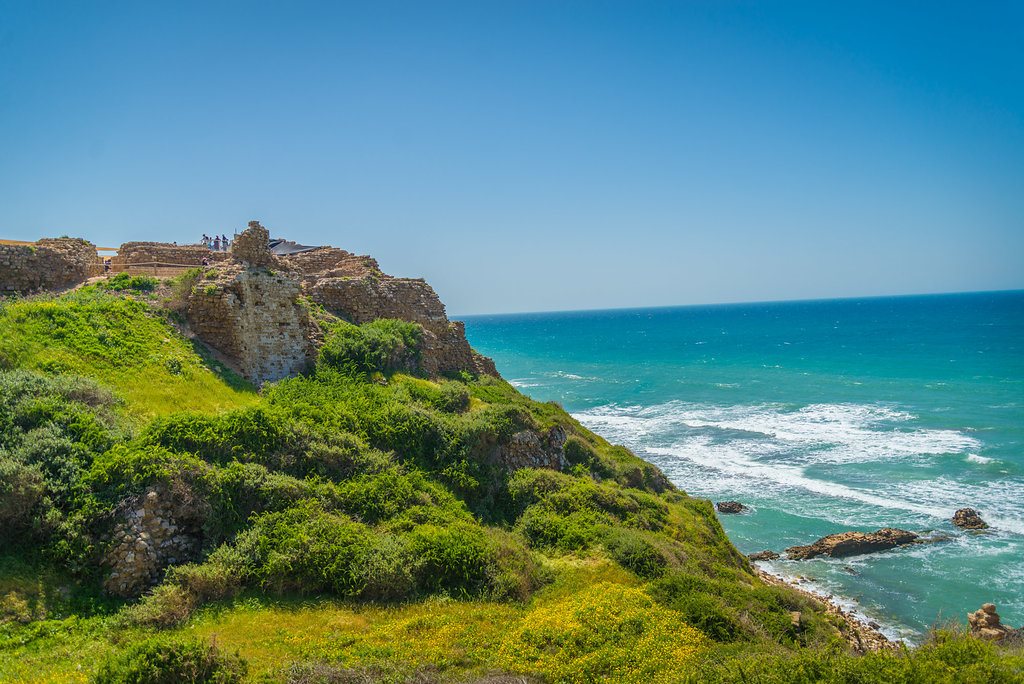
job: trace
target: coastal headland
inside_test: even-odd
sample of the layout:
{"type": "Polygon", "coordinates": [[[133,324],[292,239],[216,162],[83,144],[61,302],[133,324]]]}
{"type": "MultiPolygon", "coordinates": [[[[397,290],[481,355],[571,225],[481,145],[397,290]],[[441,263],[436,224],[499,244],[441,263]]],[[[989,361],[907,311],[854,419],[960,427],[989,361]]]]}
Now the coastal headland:
{"type": "MultiPolygon", "coordinates": [[[[759,570],[729,542],[711,501],[690,496],[655,466],[585,428],[557,404],[533,401],[503,379],[492,361],[471,349],[462,324],[449,319],[441,300],[426,281],[385,275],[374,259],[335,248],[283,244],[255,220],[224,248],[128,242],[107,258],[86,241],[68,238],[0,249],[0,331],[0,681],[433,682],[657,682],[1024,681],[1018,633],[1001,625],[993,606],[974,615],[975,632],[943,628],[918,648],[903,649],[838,607],[759,570]]],[[[836,553],[853,540],[880,554],[915,540],[898,529],[818,541],[802,553],[836,553]]]]}

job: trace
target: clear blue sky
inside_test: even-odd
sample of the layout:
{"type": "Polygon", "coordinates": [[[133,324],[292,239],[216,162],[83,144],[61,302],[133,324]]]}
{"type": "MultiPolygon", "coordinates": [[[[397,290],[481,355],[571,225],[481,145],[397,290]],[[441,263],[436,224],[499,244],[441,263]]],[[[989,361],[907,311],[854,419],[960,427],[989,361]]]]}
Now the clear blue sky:
{"type": "Polygon", "coordinates": [[[568,2],[148,2],[0,0],[0,237],[28,239],[67,232],[109,247],[134,239],[191,241],[203,232],[229,232],[255,217],[281,236],[373,254],[391,274],[427,277],[455,313],[545,310],[1012,288],[1024,288],[1024,2],[568,2]]]}

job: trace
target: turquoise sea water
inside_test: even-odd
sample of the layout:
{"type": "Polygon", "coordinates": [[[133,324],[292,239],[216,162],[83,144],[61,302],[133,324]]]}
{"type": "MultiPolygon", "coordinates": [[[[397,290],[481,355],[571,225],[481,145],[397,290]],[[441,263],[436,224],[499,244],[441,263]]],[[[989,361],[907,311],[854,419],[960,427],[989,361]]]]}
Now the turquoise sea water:
{"type": "Polygon", "coordinates": [[[472,317],[465,321],[472,346],[493,358],[504,377],[538,400],[556,400],[588,427],[660,466],[679,488],[712,500],[736,499],[752,507],[750,514],[721,517],[724,527],[740,551],[778,550],[839,531],[894,526],[933,534],[944,541],[843,560],[777,561],[766,567],[780,575],[808,577],[809,587],[856,603],[858,611],[882,623],[889,634],[914,640],[939,620],[960,619],[986,601],[996,602],[1005,623],[1024,624],[1024,292],[971,294],[472,317]],[[984,532],[960,531],[948,521],[955,509],[976,507],[993,528],[984,532]]]}

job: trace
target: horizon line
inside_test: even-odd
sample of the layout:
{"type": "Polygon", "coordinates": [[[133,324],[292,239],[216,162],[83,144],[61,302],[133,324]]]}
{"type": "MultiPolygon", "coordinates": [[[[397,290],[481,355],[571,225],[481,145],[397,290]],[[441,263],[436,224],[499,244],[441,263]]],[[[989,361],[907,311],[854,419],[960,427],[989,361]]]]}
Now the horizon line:
{"type": "Polygon", "coordinates": [[[563,309],[482,313],[464,314],[453,314],[449,317],[453,320],[461,320],[469,318],[525,316],[543,314],[564,314],[618,312],[646,310],[736,306],[764,304],[806,303],[818,302],[886,299],[967,295],[1024,293],[1024,287],[1004,289],[901,293],[897,294],[841,296],[837,297],[817,297],[767,300],[748,300],[682,304],[627,306],[602,308],[563,309]]]}

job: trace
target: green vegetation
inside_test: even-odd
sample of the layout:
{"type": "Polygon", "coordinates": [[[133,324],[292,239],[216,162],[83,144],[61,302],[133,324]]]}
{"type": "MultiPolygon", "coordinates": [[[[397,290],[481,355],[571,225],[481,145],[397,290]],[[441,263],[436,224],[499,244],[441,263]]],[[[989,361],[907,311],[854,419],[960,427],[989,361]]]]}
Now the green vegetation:
{"type": "MultiPolygon", "coordinates": [[[[918,650],[853,656],[830,617],[804,595],[761,582],[726,538],[709,503],[672,488],[657,469],[584,429],[555,404],[534,402],[500,379],[467,376],[441,381],[416,376],[422,331],[413,324],[385,320],[357,326],[319,315],[328,336],[314,371],[255,391],[186,342],[175,329],[162,290],[145,279],[115,279],[67,295],[11,301],[0,310],[0,503],[0,682],[463,682],[501,673],[550,682],[967,682],[1024,680],[1024,656],[947,630],[918,650]],[[144,595],[126,600],[103,593],[104,560],[119,520],[156,490],[174,502],[179,532],[195,542],[144,595]],[[532,432],[541,444],[564,437],[565,469],[511,468],[504,455],[514,436],[532,432]],[[791,610],[804,616],[794,627],[791,610]]],[[[198,270],[175,285],[196,287],[204,275],[198,270]]]]}

